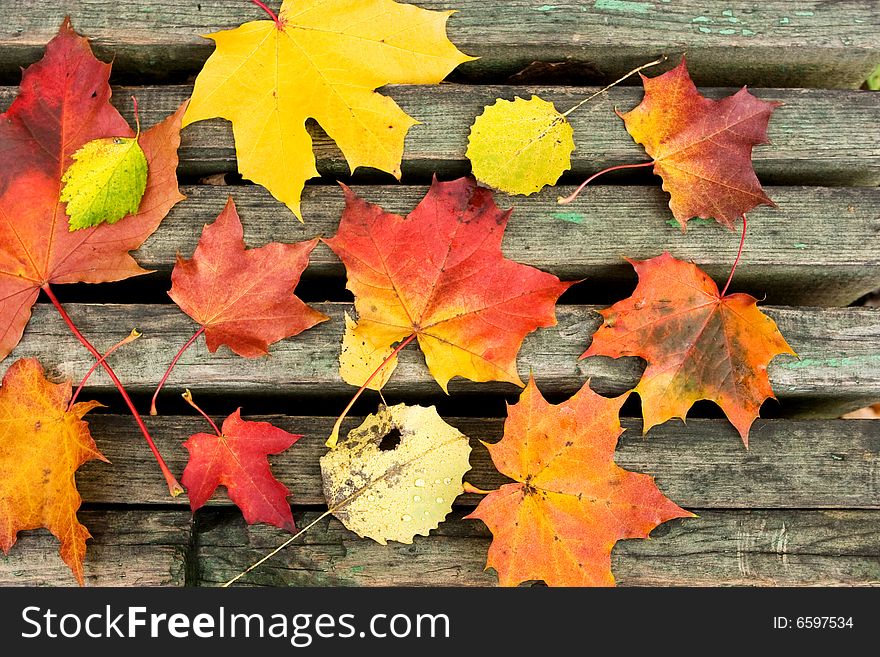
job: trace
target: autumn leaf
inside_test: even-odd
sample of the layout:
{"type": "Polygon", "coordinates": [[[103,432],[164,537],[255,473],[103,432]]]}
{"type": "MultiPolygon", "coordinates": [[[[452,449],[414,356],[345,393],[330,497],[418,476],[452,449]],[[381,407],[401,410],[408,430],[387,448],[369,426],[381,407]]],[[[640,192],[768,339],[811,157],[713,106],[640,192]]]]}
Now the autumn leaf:
{"type": "Polygon", "coordinates": [[[172,274],[172,285],[169,295],[181,309],[204,328],[208,349],[214,353],[220,345],[226,345],[239,355],[251,358],[266,355],[270,344],[299,333],[329,318],[305,304],[293,293],[308,262],[310,253],[318,243],[317,239],[291,244],[273,243],[257,248],[245,249],[242,225],[233,201],[230,196],[226,205],[213,224],[206,225],[192,259],[179,258],[172,274]]]}
{"type": "Polygon", "coordinates": [[[69,408],[72,387],[70,381],[55,385],[47,379],[39,362],[34,359],[21,359],[12,364],[4,375],[0,392],[0,545],[6,554],[16,542],[18,531],[45,528],[60,540],[60,555],[82,586],[84,579],[83,562],[90,533],[78,520],[76,515],[82,501],[76,487],[74,473],[84,463],[91,460],[108,461],[97,448],[91,436],[88,425],[82,418],[100,403],[94,401],[77,403],[69,408]]]}
{"type": "Polygon", "coordinates": [[[88,142],[71,156],[74,161],[63,174],[60,200],[66,203],[70,231],[96,226],[103,222],[113,224],[128,215],[136,213],[146,189],[148,169],[147,161],[136,136],[131,138],[119,137],[100,138],[88,142]]]}
{"type": "Polygon", "coordinates": [[[155,392],[151,412],[155,414],[156,398],[181,354],[204,332],[209,351],[213,353],[223,344],[240,356],[254,358],[266,355],[270,344],[295,335],[329,318],[306,305],[293,293],[318,239],[291,244],[271,243],[259,248],[246,249],[241,222],[231,196],[213,224],[206,225],[192,258],[187,260],[179,256],[172,273],[172,285],[169,295],[181,309],[200,325],[194,336],[178,351],[155,392]]]}
{"type": "Polygon", "coordinates": [[[95,59],[86,40],[75,33],[66,19],[57,35],[48,45],[43,59],[24,70],[20,92],[0,121],[0,151],[3,155],[3,166],[0,170],[0,314],[0,359],[5,358],[19,341],[41,288],[51,283],[98,283],[120,280],[146,273],[129,254],[151,235],[172,206],[184,198],[178,190],[176,174],[180,124],[184,106],[166,120],[143,133],[139,140],[150,169],[139,211],[115,223],[69,232],[64,203],[60,201],[63,174],[68,168],[76,151],[96,138],[132,138],[133,131],[109,101],[111,92],[108,81],[111,66],[95,59]]]}
{"type": "Polygon", "coordinates": [[[751,156],[753,146],[767,143],[767,127],[772,111],[782,103],[761,101],[743,88],[735,94],[717,101],[702,97],[689,77],[684,57],[673,70],[653,78],[642,75],[645,91],[642,103],[631,111],[621,115],[628,131],[636,142],[642,144],[653,159],[654,172],[663,179],[663,189],[670,194],[670,208],[683,229],[691,217],[712,218],[729,228],[745,213],[759,205],[775,205],[764,192],[752,167],[751,156]]]}
{"type": "MultiPolygon", "coordinates": [[[[348,275],[347,288],[353,292],[358,319],[353,335],[379,351],[415,335],[424,354],[429,370],[445,392],[450,378],[461,376],[476,381],[501,380],[523,386],[516,368],[516,355],[525,336],[537,328],[555,325],[554,305],[558,297],[572,284],[532,267],[506,259],[501,252],[501,243],[510,213],[498,209],[489,190],[478,187],[472,179],[464,178],[444,184],[435,180],[422,202],[405,218],[383,211],[380,207],[363,201],[345,186],[346,203],[337,235],[325,241],[342,260],[348,275]]],[[[354,379],[347,382],[359,386],[365,381],[354,379]]]]}
{"type": "Polygon", "coordinates": [[[180,481],[186,487],[192,511],[198,510],[209,500],[218,486],[225,486],[230,499],[240,508],[247,523],[265,522],[294,533],[295,527],[288,498],[290,491],[273,476],[267,457],[271,454],[278,454],[289,448],[303,436],[289,433],[268,423],[242,420],[239,408],[223,422],[222,429],[214,434],[198,433],[191,436],[184,444],[190,456],[180,481]]]}
{"type": "MultiPolygon", "coordinates": [[[[595,394],[587,383],[570,399],[558,405],[548,404],[531,378],[517,403],[509,407],[502,440],[486,445],[498,471],[516,481],[488,494],[467,518],[483,520],[493,535],[486,566],[496,569],[501,586],[513,586],[528,580],[542,580],[551,586],[614,586],[610,555],[617,540],[648,537],[653,528],[671,519],[693,516],[664,497],[650,476],[624,470],[612,460],[621,430],[618,413],[627,395],[611,399],[595,394]]],[[[466,484],[468,491],[483,492],[466,484]]]]}
{"type": "Polygon", "coordinates": [[[306,121],[314,118],[341,149],[352,170],[367,165],[399,176],[405,135],[415,122],[391,99],[373,91],[387,84],[437,84],[460,63],[473,59],[459,52],[445,36],[445,23],[451,12],[435,12],[386,0],[285,0],[275,20],[250,21],[237,28],[208,35],[217,47],[198,76],[184,124],[217,117],[232,121],[240,174],[264,186],[300,218],[300,195],[306,180],[318,175],[306,121]]]}
{"type": "Polygon", "coordinates": [[[440,418],[434,407],[398,405],[389,407],[383,406],[349,434],[345,440],[321,458],[324,494],[331,512],[350,530],[362,537],[368,537],[384,545],[389,540],[411,544],[415,535],[427,536],[452,511],[452,503],[462,491],[462,478],[469,468],[470,447],[468,438],[440,418]],[[383,450],[385,441],[393,443],[383,450]]]}
{"type": "Polygon", "coordinates": [[[538,191],[547,185],[553,185],[571,165],[570,156],[575,147],[572,128],[565,116],[558,112],[553,104],[533,95],[529,101],[516,97],[512,102],[500,98],[476,118],[471,128],[466,156],[470,161],[477,180],[507,193],[529,195],[538,191]]]}
{"type": "Polygon", "coordinates": [[[641,397],[645,431],[674,417],[684,418],[695,401],[706,399],[718,404],[738,431],[747,448],[749,428],[759,414],[762,403],[773,395],[767,374],[767,365],[778,354],[796,355],[780,333],[774,321],[757,309],[755,297],[740,293],[721,296],[714,281],[694,264],[676,259],[666,253],[645,261],[631,261],[640,280],[631,297],[601,311],[604,321],[594,335],[589,348],[580,358],[598,355],[614,357],[633,356],[644,358],[648,365],[635,389],[641,397]]]}

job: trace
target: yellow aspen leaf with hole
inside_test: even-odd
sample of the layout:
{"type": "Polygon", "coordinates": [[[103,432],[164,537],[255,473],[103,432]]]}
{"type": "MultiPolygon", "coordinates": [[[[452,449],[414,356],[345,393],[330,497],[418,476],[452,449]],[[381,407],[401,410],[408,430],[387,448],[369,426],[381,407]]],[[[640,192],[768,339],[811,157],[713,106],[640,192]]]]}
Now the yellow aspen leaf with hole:
{"type": "Polygon", "coordinates": [[[575,147],[572,127],[564,115],[558,112],[553,104],[533,95],[529,101],[517,97],[512,101],[498,99],[495,104],[485,107],[484,112],[476,118],[471,128],[466,156],[471,162],[474,176],[481,182],[507,193],[529,195],[538,191],[547,185],[553,185],[571,165],[570,156],[575,147]]]}
{"type": "Polygon", "coordinates": [[[219,116],[232,122],[240,174],[264,186],[300,218],[300,197],[305,181],[318,175],[310,136],[305,127],[306,120],[315,119],[340,148],[352,171],[363,165],[386,171],[399,178],[405,135],[417,121],[405,113],[392,99],[373,90],[388,84],[437,84],[459,64],[474,59],[460,52],[446,37],[445,24],[451,12],[436,12],[387,0],[284,0],[277,17],[266,7],[272,20],[259,20],[206,36],[214,41],[217,47],[198,76],[183,125],[219,116]]]}
{"type": "Polygon", "coordinates": [[[410,544],[416,534],[426,536],[451,512],[453,500],[463,492],[462,478],[469,469],[470,444],[467,437],[441,419],[434,407],[410,406],[399,404],[391,407],[383,406],[320,459],[324,492],[329,509],[349,530],[383,544],[390,540],[410,544]]]}
{"type": "Polygon", "coordinates": [[[112,224],[131,214],[136,214],[146,189],[148,168],[147,160],[136,136],[100,138],[87,142],[72,155],[73,162],[63,175],[60,201],[65,202],[71,232],[105,223],[112,224]]]}

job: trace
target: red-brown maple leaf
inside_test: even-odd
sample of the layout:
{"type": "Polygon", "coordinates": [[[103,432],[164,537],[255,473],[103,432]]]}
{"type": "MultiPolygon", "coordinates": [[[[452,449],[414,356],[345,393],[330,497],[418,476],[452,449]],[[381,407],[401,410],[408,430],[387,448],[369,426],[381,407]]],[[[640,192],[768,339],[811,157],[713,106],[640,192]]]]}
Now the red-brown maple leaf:
{"type": "Polygon", "coordinates": [[[651,476],[623,470],[612,460],[621,430],[618,414],[627,394],[610,400],[591,391],[588,381],[572,398],[556,406],[546,402],[532,378],[517,403],[509,407],[502,440],[487,446],[497,470],[516,481],[488,494],[468,517],[484,520],[493,535],[486,566],[496,569],[501,586],[514,586],[524,581],[542,580],[551,586],[612,586],[611,552],[618,539],[646,538],[656,526],[671,519],[693,516],[662,495],[651,476]]]}
{"type": "Polygon", "coordinates": [[[146,273],[128,253],[139,246],[153,233],[172,206],[183,198],[178,189],[176,174],[180,124],[184,105],[164,121],[141,134],[139,141],[149,165],[147,185],[138,213],[112,223],[70,233],[64,203],[59,202],[62,175],[72,161],[71,155],[92,139],[115,136],[130,137],[135,133],[109,101],[111,92],[108,82],[110,66],[93,57],[88,41],[75,33],[66,18],[57,36],[48,44],[44,58],[23,71],[20,93],[0,119],[0,256],[0,357],[4,359],[19,341],[41,287],[50,283],[103,282],[115,281],[146,273]]]}
{"type": "Polygon", "coordinates": [[[743,88],[735,94],[717,101],[706,98],[698,92],[690,77],[683,57],[676,68],[653,78],[641,75],[646,90],[642,103],[622,116],[628,131],[635,141],[643,145],[654,161],[654,172],[663,179],[663,189],[670,194],[670,208],[683,229],[691,217],[713,218],[729,228],[746,212],[759,205],[774,205],[760,185],[751,162],[752,147],[768,142],[767,127],[771,113],[782,103],[762,101],[743,88]]]}
{"type": "Polygon", "coordinates": [[[308,264],[310,253],[318,243],[317,239],[292,244],[274,243],[251,249],[245,249],[242,225],[233,201],[230,196],[227,204],[214,223],[206,226],[192,258],[188,260],[179,257],[172,274],[172,286],[169,294],[182,310],[203,327],[208,348],[212,353],[224,344],[241,356],[254,358],[265,355],[271,343],[297,334],[329,318],[301,301],[294,293],[302,272],[308,264]]]}
{"type": "MultiPolygon", "coordinates": [[[[505,381],[523,386],[516,367],[516,356],[526,335],[537,328],[555,325],[555,302],[573,282],[561,282],[556,276],[502,257],[501,242],[511,211],[502,212],[494,203],[491,191],[477,186],[473,178],[462,178],[448,183],[435,180],[426,196],[406,218],[384,211],[381,207],[365,202],[345,186],[346,204],[337,235],[325,241],[342,260],[347,270],[347,288],[353,292],[358,318],[352,341],[369,345],[380,363],[394,344],[417,338],[430,372],[445,391],[451,378],[461,376],[474,381],[505,381]]],[[[385,366],[393,370],[395,359],[385,366]]],[[[365,381],[347,381],[359,385],[365,381]]]]}
{"type": "Polygon", "coordinates": [[[265,522],[293,532],[295,527],[288,499],[290,491],[273,476],[266,456],[281,453],[303,436],[289,433],[268,423],[241,420],[239,408],[224,421],[221,432],[217,434],[196,433],[183,444],[191,454],[181,480],[187,490],[192,511],[196,511],[206,503],[219,485],[225,486],[230,499],[240,508],[247,523],[265,522]]]}
{"type": "Polygon", "coordinates": [[[721,296],[714,281],[694,264],[676,259],[666,253],[645,261],[630,261],[639,276],[639,282],[631,297],[601,311],[604,321],[594,335],[591,344],[581,358],[597,355],[614,357],[635,356],[645,359],[648,365],[635,389],[641,397],[645,431],[674,417],[684,418],[694,402],[705,399],[718,404],[739,432],[746,447],[750,425],[758,416],[762,403],[773,395],[767,372],[768,363],[778,354],[795,354],[780,333],[774,321],[759,310],[754,297],[740,293],[721,296]]]}

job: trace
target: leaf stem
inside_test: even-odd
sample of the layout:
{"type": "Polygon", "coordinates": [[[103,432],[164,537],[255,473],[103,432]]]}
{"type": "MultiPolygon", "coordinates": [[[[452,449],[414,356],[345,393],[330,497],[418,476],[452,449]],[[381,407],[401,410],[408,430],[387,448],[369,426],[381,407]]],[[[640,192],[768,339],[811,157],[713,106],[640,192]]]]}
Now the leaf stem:
{"type": "Polygon", "coordinates": [[[140,429],[162,472],[172,496],[183,494],[184,490],[171,473],[150,435],[148,430],[130,397],[118,377],[108,363],[102,360],[102,356],[88,340],[81,333],[55,295],[48,282],[42,284],[42,288],[74,335],[81,343],[101,364],[122,396],[140,429]]]}
{"type": "Polygon", "coordinates": [[[338,441],[341,424],[356,401],[379,372],[404,348],[415,339],[417,333],[413,333],[399,344],[389,355],[370,375],[356,393],[337,420],[329,437],[325,444],[329,448],[335,448],[338,441]]]}
{"type": "Polygon", "coordinates": [[[263,2],[260,0],[251,0],[253,4],[254,4],[263,9],[272,19],[275,23],[279,30],[283,28],[283,24],[279,17],[263,2]]]}
{"type": "Polygon", "coordinates": [[[211,426],[217,435],[222,437],[222,433],[216,424],[194,401],[190,390],[186,389],[182,396],[184,400],[204,417],[211,426]]]}
{"type": "Polygon", "coordinates": [[[586,98],[582,100],[565,112],[562,113],[562,116],[566,117],[586,103],[617,85],[633,75],[645,69],[656,65],[662,63],[667,59],[667,55],[661,55],[661,57],[651,62],[642,65],[632,70],[610,84],[586,98]]]}
{"type": "Polygon", "coordinates": [[[95,370],[115,351],[126,344],[135,340],[142,335],[134,328],[129,335],[106,351],[90,368],[82,379],[71,398],[68,407],[68,411],[72,408],[86,383],[95,370]]]}
{"type": "Polygon", "coordinates": [[[741,238],[737,255],[728,278],[726,285],[720,295],[722,299],[725,295],[730,285],[742,254],[746,235],[747,223],[745,214],[742,214],[743,226],[741,238]]]}
{"type": "Polygon", "coordinates": [[[158,396],[178,361],[183,354],[198,338],[205,330],[205,326],[201,326],[198,330],[179,350],[171,361],[155,391],[151,401],[150,415],[157,415],[157,411],[156,404],[158,396]]]}
{"type": "Polygon", "coordinates": [[[482,495],[487,495],[495,491],[486,490],[478,488],[467,482],[463,482],[462,486],[465,493],[470,493],[482,495]]]}
{"type": "Polygon", "coordinates": [[[133,108],[134,116],[136,123],[136,130],[135,141],[137,141],[141,131],[141,127],[140,123],[139,116],[138,102],[136,97],[132,94],[131,99],[133,103],[133,108]]]}
{"type": "Polygon", "coordinates": [[[650,166],[655,164],[654,160],[644,163],[618,165],[606,168],[592,175],[579,186],[573,193],[566,197],[557,197],[557,204],[568,204],[574,201],[585,187],[596,178],[606,173],[617,170],[624,169],[644,167],[650,166]]]}

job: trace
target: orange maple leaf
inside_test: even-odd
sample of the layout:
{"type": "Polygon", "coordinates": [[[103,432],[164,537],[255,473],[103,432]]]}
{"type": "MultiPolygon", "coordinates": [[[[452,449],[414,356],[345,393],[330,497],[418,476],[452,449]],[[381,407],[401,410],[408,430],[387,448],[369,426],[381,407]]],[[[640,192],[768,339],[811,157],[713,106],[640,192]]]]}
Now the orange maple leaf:
{"type": "Polygon", "coordinates": [[[16,541],[19,531],[45,527],[60,540],[60,555],[82,586],[84,578],[83,562],[90,533],[75,517],[82,501],[75,483],[74,473],[84,462],[96,459],[108,462],[97,448],[83,416],[101,403],[95,401],[75,403],[70,409],[71,383],[54,384],[46,379],[42,366],[36,359],[21,359],[12,364],[4,375],[0,392],[0,547],[7,553],[16,541]]]}
{"type": "Polygon", "coordinates": [[[611,569],[611,552],[618,539],[646,538],[655,527],[671,519],[694,516],[662,495],[651,476],[627,471],[615,464],[613,458],[618,439],[623,432],[617,415],[628,394],[610,400],[591,391],[588,381],[571,399],[557,405],[547,403],[531,378],[518,403],[509,407],[502,440],[487,446],[497,470],[516,481],[488,494],[467,518],[483,519],[493,535],[486,566],[496,569],[501,586],[514,586],[527,580],[542,580],[551,586],[613,586],[615,581],[611,569]]]}
{"type": "Polygon", "coordinates": [[[245,249],[242,225],[231,195],[225,207],[213,224],[206,225],[192,258],[188,260],[179,257],[172,273],[172,286],[169,294],[182,310],[203,327],[209,351],[214,352],[224,343],[241,356],[254,358],[265,355],[271,343],[297,334],[329,318],[309,307],[294,294],[302,272],[308,264],[310,253],[318,243],[317,239],[292,244],[272,243],[253,249],[245,249]]]}
{"type": "Polygon", "coordinates": [[[0,153],[4,154],[0,177],[0,359],[5,358],[19,341],[41,288],[51,283],[95,283],[116,281],[147,272],[138,265],[128,252],[139,247],[155,230],[172,206],[184,198],[179,192],[176,175],[180,125],[185,104],[165,120],[140,135],[139,142],[149,165],[147,184],[138,212],[115,223],[71,232],[60,195],[62,175],[72,161],[71,156],[89,140],[107,137],[132,137],[135,133],[109,101],[111,92],[108,80],[111,67],[93,57],[88,41],[75,33],[66,18],[57,36],[48,44],[44,58],[23,71],[20,93],[0,119],[0,153]]]}
{"type": "Polygon", "coordinates": [[[594,335],[590,346],[581,358],[597,355],[614,357],[635,356],[643,358],[649,363],[635,390],[641,397],[645,431],[674,417],[684,419],[690,407],[698,400],[711,400],[718,404],[738,431],[747,448],[749,428],[758,415],[763,402],[774,395],[767,374],[767,365],[778,354],[796,355],[779,332],[775,322],[759,310],[754,297],[740,293],[721,296],[714,281],[694,264],[676,259],[665,253],[645,261],[630,261],[638,274],[639,282],[632,296],[600,312],[605,320],[594,335]]]}
{"type": "Polygon", "coordinates": [[[684,57],[675,69],[651,79],[641,74],[645,90],[644,100],[637,107],[621,116],[629,133],[637,143],[642,144],[653,159],[654,172],[663,179],[663,189],[670,194],[670,208],[684,231],[688,220],[695,217],[714,219],[730,228],[740,216],[758,205],[775,205],[764,192],[752,167],[751,154],[753,146],[767,143],[767,127],[771,113],[782,103],[762,101],[743,88],[735,94],[717,101],[706,98],[698,92],[688,73],[684,57]]]}
{"type": "MultiPolygon", "coordinates": [[[[473,178],[463,178],[450,182],[434,182],[423,200],[406,218],[386,212],[378,206],[365,202],[345,186],[346,204],[337,235],[325,241],[342,260],[347,270],[347,288],[353,292],[358,320],[354,332],[355,340],[372,346],[375,352],[387,355],[390,345],[417,338],[432,376],[446,392],[449,380],[458,375],[474,381],[504,381],[524,386],[516,369],[516,356],[526,335],[537,328],[555,325],[555,302],[573,282],[561,282],[556,276],[502,257],[501,242],[511,211],[502,212],[494,203],[491,191],[477,186],[473,178]]],[[[387,364],[388,370],[396,366],[396,359],[387,364]]]]}

